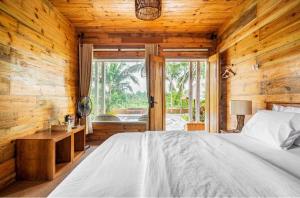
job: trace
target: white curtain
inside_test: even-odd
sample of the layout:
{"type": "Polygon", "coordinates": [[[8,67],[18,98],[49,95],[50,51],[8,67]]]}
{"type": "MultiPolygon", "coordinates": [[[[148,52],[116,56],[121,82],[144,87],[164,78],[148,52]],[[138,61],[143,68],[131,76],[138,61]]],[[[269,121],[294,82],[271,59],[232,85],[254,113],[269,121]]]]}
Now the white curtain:
{"type": "MultiPolygon", "coordinates": [[[[79,91],[80,97],[84,97],[89,96],[89,95],[91,80],[92,63],[93,57],[93,45],[91,44],[79,44],[79,91]]],[[[92,122],[91,122],[89,117],[87,117],[86,120],[86,133],[89,134],[93,132],[92,126],[92,122]]]]}

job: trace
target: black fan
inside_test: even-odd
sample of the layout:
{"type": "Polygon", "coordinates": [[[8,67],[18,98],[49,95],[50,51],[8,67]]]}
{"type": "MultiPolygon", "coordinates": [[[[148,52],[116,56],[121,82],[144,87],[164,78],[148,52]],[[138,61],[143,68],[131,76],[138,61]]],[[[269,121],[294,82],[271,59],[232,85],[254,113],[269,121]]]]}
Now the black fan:
{"type": "Polygon", "coordinates": [[[91,113],[92,108],[92,104],[91,99],[87,96],[83,97],[80,97],[77,102],[77,115],[79,119],[79,123],[80,125],[80,120],[82,117],[86,117],[87,116],[91,113]]]}

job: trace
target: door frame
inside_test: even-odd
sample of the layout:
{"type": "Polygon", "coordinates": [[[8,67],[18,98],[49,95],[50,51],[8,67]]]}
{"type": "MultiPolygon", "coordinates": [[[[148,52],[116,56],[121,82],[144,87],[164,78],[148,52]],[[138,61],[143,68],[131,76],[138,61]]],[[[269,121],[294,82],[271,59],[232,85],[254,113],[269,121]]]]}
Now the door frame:
{"type": "Polygon", "coordinates": [[[166,125],[166,120],[165,93],[165,58],[160,56],[150,55],[149,56],[149,90],[148,95],[149,101],[149,114],[148,112],[149,117],[149,121],[148,125],[149,130],[155,131],[160,130],[165,130],[166,125]],[[158,61],[162,63],[162,80],[161,78],[162,83],[161,92],[162,96],[161,101],[157,101],[157,97],[156,100],[154,95],[154,101],[162,104],[162,115],[161,120],[157,120],[156,117],[154,122],[153,123],[154,117],[152,114],[155,109],[151,108],[150,101],[150,97],[153,96],[151,88],[156,86],[154,84],[151,80],[152,77],[153,79],[153,65],[152,67],[153,62],[158,62],[158,61]],[[157,129],[154,123],[156,123],[157,122],[161,122],[162,129],[157,129]]]}
{"type": "Polygon", "coordinates": [[[207,62],[206,75],[207,73],[206,80],[206,87],[207,91],[206,96],[206,113],[205,126],[206,124],[205,130],[210,132],[214,132],[218,133],[220,129],[220,108],[220,60],[219,53],[216,53],[209,57],[207,62]],[[211,90],[212,82],[211,84],[212,77],[217,81],[214,83],[216,87],[215,93],[212,93],[211,90]],[[214,98],[215,100],[216,104],[216,109],[215,113],[212,113],[211,107],[211,103],[214,98]],[[214,62],[215,65],[212,71],[212,62],[214,62]],[[216,119],[215,123],[211,122],[212,119],[216,119]],[[215,98],[211,97],[215,94],[215,98]]]}

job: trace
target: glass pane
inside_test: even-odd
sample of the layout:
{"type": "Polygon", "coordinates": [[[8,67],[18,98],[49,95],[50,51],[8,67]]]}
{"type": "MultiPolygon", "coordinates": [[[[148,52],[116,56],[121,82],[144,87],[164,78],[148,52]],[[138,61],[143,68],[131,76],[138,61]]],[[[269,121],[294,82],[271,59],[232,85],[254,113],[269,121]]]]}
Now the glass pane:
{"type": "Polygon", "coordinates": [[[94,106],[92,114],[92,119],[95,121],[147,121],[148,104],[146,84],[145,65],[143,60],[117,61],[94,60],[93,67],[93,81],[91,89],[91,96],[94,106]]]}
{"type": "MultiPolygon", "coordinates": [[[[189,77],[190,71],[189,66],[190,62],[180,61],[167,61],[166,64],[166,110],[167,108],[166,117],[166,130],[184,130],[186,123],[195,121],[196,115],[196,107],[195,103],[196,99],[196,90],[197,80],[196,76],[197,62],[193,61],[192,64],[192,87],[189,86],[189,77]],[[192,90],[191,100],[192,102],[191,119],[189,116],[189,108],[190,90],[192,90]]],[[[201,61],[200,65],[201,69],[200,92],[200,122],[204,122],[205,118],[205,69],[205,63],[201,61]]]]}
{"type": "Polygon", "coordinates": [[[206,66],[205,62],[201,62],[201,72],[200,89],[200,99],[201,103],[199,104],[201,104],[200,113],[200,122],[205,122],[205,104],[206,88],[206,66]]]}
{"type": "Polygon", "coordinates": [[[166,115],[166,130],[183,130],[185,125],[189,119],[188,112],[188,98],[189,76],[189,62],[166,62],[166,106],[167,110],[166,115]]]}

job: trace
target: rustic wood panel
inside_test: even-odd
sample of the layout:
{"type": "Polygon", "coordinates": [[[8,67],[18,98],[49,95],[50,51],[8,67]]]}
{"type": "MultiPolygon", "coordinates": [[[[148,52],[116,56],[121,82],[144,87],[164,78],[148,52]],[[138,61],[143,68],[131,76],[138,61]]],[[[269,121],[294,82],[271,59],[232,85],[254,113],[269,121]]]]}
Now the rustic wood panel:
{"type": "MultiPolygon", "coordinates": [[[[205,48],[212,49],[215,47],[215,43],[211,38],[211,34],[207,33],[160,33],[162,34],[154,33],[107,33],[91,32],[93,31],[84,33],[83,42],[93,44],[99,47],[103,46],[107,47],[114,46],[122,46],[129,47],[140,46],[149,43],[159,44],[161,48],[205,48]]],[[[82,32],[85,30],[78,30],[77,31],[82,32]]]]}
{"type": "Polygon", "coordinates": [[[222,37],[224,39],[228,38],[232,33],[238,29],[239,29],[247,24],[256,17],[257,8],[255,4],[254,6],[250,8],[246,11],[245,12],[241,17],[231,24],[230,25],[226,30],[227,31],[223,32],[222,37]]]}
{"type": "Polygon", "coordinates": [[[218,132],[220,128],[220,112],[219,108],[220,106],[219,102],[220,98],[220,77],[219,79],[220,73],[220,58],[218,53],[209,57],[208,61],[209,67],[209,101],[207,105],[207,106],[209,110],[209,125],[207,128],[209,132],[218,132]]]}
{"type": "Polygon", "coordinates": [[[286,103],[282,102],[270,101],[271,102],[267,102],[266,107],[267,105],[266,109],[271,110],[272,110],[274,105],[278,105],[288,107],[295,107],[300,108],[300,103],[286,103]]]}
{"type": "MultiPolygon", "coordinates": [[[[152,43],[159,44],[160,50],[159,54],[167,58],[208,58],[209,52],[214,50],[215,46],[215,42],[211,38],[211,34],[205,33],[163,33],[159,34],[155,33],[107,33],[95,32],[91,31],[84,34],[83,43],[89,43],[94,44],[94,49],[101,48],[107,49],[114,48],[144,48],[146,43],[152,43]],[[207,52],[164,52],[163,49],[169,49],[169,48],[173,49],[174,48],[180,49],[193,48],[198,48],[207,49],[207,52]]],[[[112,51],[96,51],[93,56],[100,59],[127,58],[145,58],[145,51],[112,51]]]]}
{"type": "Polygon", "coordinates": [[[235,9],[235,16],[221,27],[219,33],[219,37],[222,42],[218,44],[219,51],[221,52],[234,45],[262,27],[278,18],[278,17],[288,13],[292,13],[291,10],[299,6],[299,1],[273,0],[248,0],[235,9]],[[237,29],[225,39],[222,35],[225,30],[233,23],[240,18],[243,14],[250,7],[254,7],[252,6],[256,5],[257,11],[257,17],[247,24],[237,29]]]}
{"type": "Polygon", "coordinates": [[[98,59],[136,59],[134,58],[140,59],[144,59],[145,57],[145,52],[143,51],[126,51],[128,52],[120,51],[111,52],[109,51],[95,51],[94,54],[93,58],[98,59]]]}
{"type": "Polygon", "coordinates": [[[168,52],[160,51],[159,55],[164,57],[167,58],[191,58],[204,59],[208,58],[209,54],[209,51],[205,52],[168,52]]]}
{"type": "Polygon", "coordinates": [[[152,107],[150,104],[149,111],[149,130],[152,131],[160,131],[165,130],[165,92],[165,60],[163,57],[152,55],[150,55],[149,60],[149,92],[149,96],[154,98],[154,102],[152,107]]]}
{"type": "MultiPolygon", "coordinates": [[[[227,90],[227,84],[226,79],[222,78],[220,78],[220,92],[219,111],[220,116],[219,117],[220,121],[219,122],[219,128],[221,131],[222,132],[225,128],[226,130],[227,122],[227,116],[228,118],[227,111],[227,90]]],[[[225,72],[226,68],[227,67],[225,67],[227,63],[226,56],[220,56],[220,71],[222,75],[225,72]]]]}
{"type": "Polygon", "coordinates": [[[226,28],[222,30],[224,33],[221,38],[218,48],[222,53],[221,55],[224,62],[223,66],[230,64],[234,64],[233,70],[238,74],[226,80],[226,88],[222,94],[225,95],[226,103],[222,108],[226,108],[226,113],[220,116],[227,116],[227,129],[234,128],[235,124],[235,117],[230,115],[229,104],[232,99],[252,100],[253,104],[253,113],[260,109],[265,109],[267,101],[275,101],[289,103],[300,103],[300,5],[300,1],[269,1],[247,0],[237,8],[238,15],[241,16],[249,10],[249,5],[256,6],[257,10],[257,17],[242,27],[236,24],[239,18],[232,20],[225,26],[230,29],[234,23],[236,28],[229,37],[226,34],[226,28]],[[260,65],[258,70],[252,69],[255,64],[260,65]]]}
{"type": "Polygon", "coordinates": [[[212,32],[217,31],[219,25],[230,19],[233,13],[233,9],[241,0],[232,0],[228,1],[220,0],[209,1],[205,0],[166,0],[162,1],[162,16],[158,19],[154,21],[143,21],[136,18],[135,14],[134,1],[132,0],[79,0],[74,1],[58,0],[49,0],[78,28],[83,29],[87,28],[99,30],[103,32],[175,32],[212,32]]]}
{"type": "MultiPolygon", "coordinates": [[[[95,51],[94,54],[94,58],[99,59],[133,59],[137,58],[138,59],[144,59],[145,57],[145,52],[143,51],[118,51],[114,52],[104,51],[95,51]]],[[[167,58],[207,58],[209,54],[209,52],[165,52],[161,50],[160,49],[159,55],[164,57],[167,58]]]]}
{"type": "Polygon", "coordinates": [[[15,181],[15,175],[16,177],[15,168],[15,159],[9,159],[11,160],[6,160],[6,161],[0,164],[0,189],[1,189],[15,181]]]}
{"type": "Polygon", "coordinates": [[[95,141],[100,141],[102,142],[109,138],[111,136],[118,133],[127,132],[143,132],[147,130],[146,125],[146,123],[138,123],[114,122],[94,122],[93,125],[93,134],[90,134],[86,137],[88,137],[88,140],[95,141]]]}
{"type": "MultiPolygon", "coordinates": [[[[15,153],[14,149],[15,145],[13,141],[18,137],[33,133],[43,129],[48,128],[50,119],[58,119],[62,120],[64,114],[70,113],[74,113],[74,105],[76,100],[77,86],[77,63],[76,34],[74,28],[65,17],[58,12],[50,3],[45,0],[2,0],[0,3],[0,115],[0,169],[8,163],[12,162],[15,153]]],[[[10,174],[0,178],[0,188],[3,187],[15,178],[14,166],[10,166],[9,170],[6,169],[10,174]]]]}

